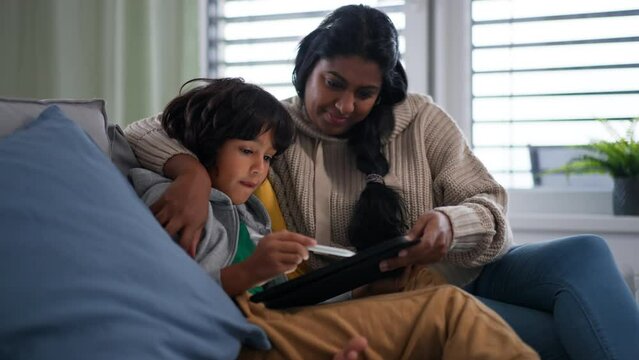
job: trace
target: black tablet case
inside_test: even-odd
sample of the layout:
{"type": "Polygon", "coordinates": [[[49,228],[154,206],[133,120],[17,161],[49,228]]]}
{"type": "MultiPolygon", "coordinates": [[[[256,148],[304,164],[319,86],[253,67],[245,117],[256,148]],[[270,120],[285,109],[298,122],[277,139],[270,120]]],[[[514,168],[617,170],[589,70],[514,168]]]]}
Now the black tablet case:
{"type": "Polygon", "coordinates": [[[353,256],[339,260],[325,267],[310,272],[299,277],[278,285],[274,286],[254,295],[249,299],[253,302],[262,302],[269,308],[273,309],[312,305],[334,297],[350,290],[374,281],[397,273],[397,271],[383,272],[379,271],[379,264],[382,260],[397,256],[400,250],[411,246],[419,242],[418,240],[408,240],[403,236],[388,240],[360,252],[353,256]]]}

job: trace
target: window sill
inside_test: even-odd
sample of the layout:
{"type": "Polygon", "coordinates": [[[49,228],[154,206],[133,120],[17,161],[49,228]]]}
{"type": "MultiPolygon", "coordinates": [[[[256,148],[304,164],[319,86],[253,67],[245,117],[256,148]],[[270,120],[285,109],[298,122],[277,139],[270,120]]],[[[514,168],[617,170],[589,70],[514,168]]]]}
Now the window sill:
{"type": "Polygon", "coordinates": [[[521,213],[560,214],[583,214],[612,215],[612,190],[597,190],[562,188],[536,188],[534,189],[508,189],[509,201],[509,208],[508,212],[514,214],[521,213]]]}
{"type": "Polygon", "coordinates": [[[639,234],[639,216],[619,216],[604,214],[564,214],[550,213],[546,214],[538,213],[513,213],[509,215],[509,220],[513,231],[543,231],[558,232],[581,233],[634,234],[639,234]]]}
{"type": "Polygon", "coordinates": [[[536,189],[509,189],[509,206],[508,210],[512,231],[537,232],[590,233],[625,234],[639,234],[639,216],[615,216],[612,212],[612,195],[610,190],[548,189],[540,188],[536,189]]]}

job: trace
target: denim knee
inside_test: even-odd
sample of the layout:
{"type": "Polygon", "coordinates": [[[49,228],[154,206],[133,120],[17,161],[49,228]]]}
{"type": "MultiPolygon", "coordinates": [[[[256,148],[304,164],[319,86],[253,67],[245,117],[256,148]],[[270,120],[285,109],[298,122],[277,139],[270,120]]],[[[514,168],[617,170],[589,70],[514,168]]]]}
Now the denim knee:
{"type": "Polygon", "coordinates": [[[561,266],[561,264],[568,266],[578,268],[586,267],[590,268],[603,265],[604,268],[614,264],[614,259],[607,243],[602,237],[590,234],[585,234],[561,239],[551,242],[549,251],[554,252],[555,259],[560,261],[554,265],[561,266]]]}
{"type": "Polygon", "coordinates": [[[568,238],[573,242],[579,244],[575,244],[575,250],[581,254],[590,257],[598,257],[604,254],[608,255],[612,255],[608,245],[606,241],[601,237],[597,235],[585,234],[568,238]]]}

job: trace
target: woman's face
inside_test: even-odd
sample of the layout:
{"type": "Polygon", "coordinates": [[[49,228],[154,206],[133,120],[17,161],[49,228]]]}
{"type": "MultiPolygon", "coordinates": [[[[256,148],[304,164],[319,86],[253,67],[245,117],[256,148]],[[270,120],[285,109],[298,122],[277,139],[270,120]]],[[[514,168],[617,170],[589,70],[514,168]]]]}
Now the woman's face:
{"type": "Polygon", "coordinates": [[[365,119],[373,108],[380,92],[382,84],[382,74],[378,64],[358,56],[340,56],[329,59],[320,59],[315,66],[306,83],[304,101],[308,117],[324,134],[332,136],[339,136],[343,135],[356,124],[365,119]]]}

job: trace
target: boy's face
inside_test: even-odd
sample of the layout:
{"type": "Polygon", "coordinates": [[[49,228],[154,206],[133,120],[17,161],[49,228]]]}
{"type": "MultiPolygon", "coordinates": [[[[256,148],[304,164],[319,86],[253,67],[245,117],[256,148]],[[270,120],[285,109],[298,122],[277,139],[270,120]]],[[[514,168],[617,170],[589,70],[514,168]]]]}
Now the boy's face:
{"type": "Polygon", "coordinates": [[[208,170],[211,181],[213,187],[223,192],[232,200],[233,204],[241,204],[246,202],[249,197],[265,179],[268,173],[271,161],[276,152],[272,143],[272,133],[270,130],[263,133],[254,140],[243,140],[235,139],[227,140],[219,150],[217,155],[216,164],[208,170]]]}

